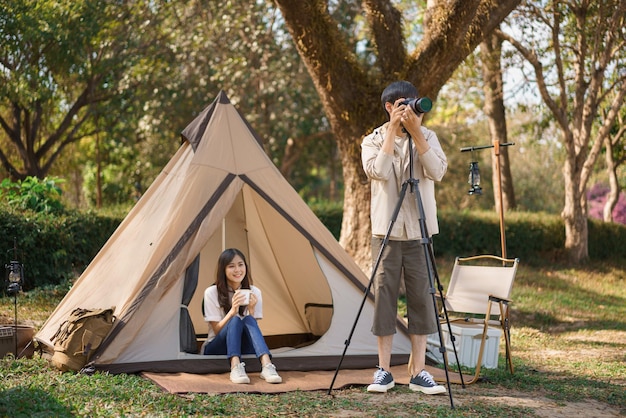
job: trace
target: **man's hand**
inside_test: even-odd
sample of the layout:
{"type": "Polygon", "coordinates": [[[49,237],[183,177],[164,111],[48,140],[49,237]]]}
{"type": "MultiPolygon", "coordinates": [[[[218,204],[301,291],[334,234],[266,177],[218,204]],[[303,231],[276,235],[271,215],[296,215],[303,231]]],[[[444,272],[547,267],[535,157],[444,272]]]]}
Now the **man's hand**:
{"type": "Polygon", "coordinates": [[[403,121],[404,123],[403,116],[405,111],[406,105],[401,104],[405,99],[402,98],[395,101],[394,105],[390,112],[390,128],[394,130],[394,133],[401,125],[403,121]]]}
{"type": "Polygon", "coordinates": [[[424,114],[422,113],[416,114],[410,106],[402,105],[403,107],[401,118],[401,122],[404,128],[414,137],[420,129],[422,121],[424,114]]]}

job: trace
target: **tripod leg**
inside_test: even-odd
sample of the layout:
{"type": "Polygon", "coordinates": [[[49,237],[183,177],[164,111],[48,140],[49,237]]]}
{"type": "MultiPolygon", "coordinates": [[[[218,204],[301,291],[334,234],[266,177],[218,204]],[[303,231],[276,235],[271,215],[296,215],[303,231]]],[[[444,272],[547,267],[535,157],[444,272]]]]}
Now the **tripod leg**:
{"type": "Polygon", "coordinates": [[[429,292],[431,295],[432,303],[435,315],[440,344],[440,350],[443,356],[445,375],[451,407],[454,410],[454,405],[451,388],[445,344],[442,333],[440,321],[438,320],[439,312],[435,295],[434,280],[433,278],[436,272],[434,255],[431,250],[432,243],[425,221],[425,212],[423,206],[419,189],[419,182],[413,178],[414,185],[411,189],[415,194],[416,203],[419,211],[420,219],[419,219],[421,235],[421,243],[423,247],[428,272],[429,288],[429,292]]]}
{"type": "Polygon", "coordinates": [[[344,344],[344,349],[327,393],[330,395],[337,377],[339,371],[345,356],[364,306],[371,289],[372,284],[381,261],[383,252],[388,243],[391,232],[396,221],[403,201],[406,194],[408,183],[405,182],[402,186],[399,198],[395,208],[387,231],[382,243],[372,270],[368,284],[364,292],[363,298],[354,322],[348,337],[344,344]]]}
{"type": "MultiPolygon", "coordinates": [[[[441,302],[441,311],[443,313],[452,345],[456,361],[457,368],[462,388],[465,388],[465,384],[463,375],[455,342],[455,337],[452,331],[450,322],[448,312],[446,307],[445,296],[443,292],[443,288],[435,265],[433,261],[433,267],[434,277],[437,283],[437,287],[439,294],[441,302]]],[[[432,249],[432,243],[428,246],[429,256],[431,260],[435,260],[433,247],[432,249]]],[[[440,344],[444,344],[442,340],[444,339],[440,337],[440,344]]],[[[445,357],[446,353],[442,351],[442,355],[445,357]]],[[[444,364],[447,364],[447,359],[444,359],[444,364]]]]}

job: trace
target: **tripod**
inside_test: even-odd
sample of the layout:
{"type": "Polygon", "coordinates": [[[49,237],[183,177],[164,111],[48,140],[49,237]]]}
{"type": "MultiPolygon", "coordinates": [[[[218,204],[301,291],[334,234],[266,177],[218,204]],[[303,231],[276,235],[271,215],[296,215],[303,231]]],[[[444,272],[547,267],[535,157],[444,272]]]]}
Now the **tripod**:
{"type": "MultiPolygon", "coordinates": [[[[420,242],[423,248],[428,272],[429,287],[436,319],[440,316],[435,295],[434,279],[436,278],[441,299],[443,302],[443,288],[440,284],[434,261],[434,253],[432,249],[432,240],[428,233],[425,221],[425,214],[419,189],[419,180],[414,178],[412,140],[411,136],[408,132],[409,150],[409,168],[410,172],[409,179],[403,182],[398,200],[394,209],[390,223],[380,248],[360,307],[348,338],[345,342],[345,347],[328,391],[330,395],[337,376],[366,301],[381,260],[383,252],[389,241],[390,235],[397,218],[409,186],[415,197],[419,215],[419,223],[421,234],[420,242]]],[[[448,367],[445,344],[443,340],[440,321],[436,320],[440,345],[439,350],[442,354],[451,408],[454,408],[450,379],[448,373],[448,367]]],[[[463,388],[465,386],[463,380],[453,336],[445,304],[442,303],[444,314],[450,335],[453,342],[453,347],[463,388]]],[[[413,362],[411,357],[409,365],[413,362]]]]}

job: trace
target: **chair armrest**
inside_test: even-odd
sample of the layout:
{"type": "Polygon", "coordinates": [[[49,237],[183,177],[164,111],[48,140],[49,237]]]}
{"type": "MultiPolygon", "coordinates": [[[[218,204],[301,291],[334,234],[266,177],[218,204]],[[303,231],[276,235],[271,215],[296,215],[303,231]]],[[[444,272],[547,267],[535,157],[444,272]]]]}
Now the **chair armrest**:
{"type": "Polygon", "coordinates": [[[491,301],[498,302],[509,303],[511,302],[510,299],[500,297],[492,295],[489,295],[489,300],[491,301]]]}

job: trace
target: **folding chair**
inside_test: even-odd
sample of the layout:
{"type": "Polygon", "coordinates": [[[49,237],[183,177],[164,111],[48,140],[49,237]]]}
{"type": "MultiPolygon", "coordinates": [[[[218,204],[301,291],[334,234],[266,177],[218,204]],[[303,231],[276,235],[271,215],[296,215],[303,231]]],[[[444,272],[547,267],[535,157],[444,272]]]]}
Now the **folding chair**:
{"type": "MultiPolygon", "coordinates": [[[[471,384],[476,381],[480,373],[489,327],[501,328],[504,335],[506,347],[506,359],[510,373],[514,372],[511,356],[509,302],[509,298],[519,262],[519,258],[509,259],[491,255],[480,255],[463,258],[457,257],[452,272],[449,287],[444,298],[445,308],[450,322],[460,321],[483,325],[483,331],[474,375],[471,381],[463,383],[471,384]]],[[[442,319],[442,330],[445,325],[442,319]]],[[[448,359],[452,359],[447,351],[448,359]]]]}

